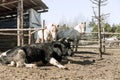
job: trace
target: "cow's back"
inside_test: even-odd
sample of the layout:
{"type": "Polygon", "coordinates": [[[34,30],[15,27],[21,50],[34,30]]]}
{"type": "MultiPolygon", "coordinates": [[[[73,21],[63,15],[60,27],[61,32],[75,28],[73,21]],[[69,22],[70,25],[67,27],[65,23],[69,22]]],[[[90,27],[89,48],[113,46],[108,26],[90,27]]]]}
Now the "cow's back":
{"type": "Polygon", "coordinates": [[[25,52],[27,61],[26,62],[28,63],[40,61],[43,61],[43,63],[47,63],[47,62],[49,58],[50,53],[49,52],[50,49],[48,48],[50,47],[42,43],[40,44],[36,44],[28,45],[21,48],[25,51],[23,52],[25,52]]]}

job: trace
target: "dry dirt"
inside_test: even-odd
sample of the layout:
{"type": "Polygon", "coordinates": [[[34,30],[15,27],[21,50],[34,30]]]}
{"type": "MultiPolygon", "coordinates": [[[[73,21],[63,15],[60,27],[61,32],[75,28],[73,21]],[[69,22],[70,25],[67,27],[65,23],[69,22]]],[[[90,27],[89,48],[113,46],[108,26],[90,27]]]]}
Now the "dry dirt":
{"type": "Polygon", "coordinates": [[[69,61],[70,60],[68,64],[64,64],[65,66],[69,68],[69,70],[58,69],[57,67],[53,66],[43,66],[36,68],[20,68],[4,66],[1,65],[0,68],[0,80],[120,80],[120,49],[113,49],[106,50],[106,52],[107,53],[103,54],[103,60],[97,60],[98,54],[96,53],[98,53],[97,49],[82,49],[78,50],[80,51],[79,53],[75,53],[73,57],[69,57],[69,61]]]}

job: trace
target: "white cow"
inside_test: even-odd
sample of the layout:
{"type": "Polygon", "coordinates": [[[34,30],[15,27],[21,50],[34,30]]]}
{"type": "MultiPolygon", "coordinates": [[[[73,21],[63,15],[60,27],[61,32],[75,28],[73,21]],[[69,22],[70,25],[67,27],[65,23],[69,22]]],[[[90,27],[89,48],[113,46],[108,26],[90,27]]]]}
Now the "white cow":
{"type": "MultiPolygon", "coordinates": [[[[75,46],[76,46],[75,51],[77,51],[78,44],[81,37],[85,32],[86,28],[86,22],[83,22],[79,24],[73,28],[71,28],[63,30],[58,30],[57,35],[57,40],[61,39],[62,38],[66,38],[67,40],[71,40],[73,42],[73,46],[75,46]]],[[[75,47],[73,47],[73,48],[74,48],[75,47]]]]}
{"type": "Polygon", "coordinates": [[[105,38],[105,43],[108,44],[109,47],[113,46],[116,41],[118,41],[118,38],[115,36],[109,38],[105,38]]]}
{"type": "Polygon", "coordinates": [[[56,37],[59,25],[55,24],[54,24],[47,26],[47,28],[50,32],[52,36],[52,42],[53,40],[56,41],[56,37]]]}
{"type": "MultiPolygon", "coordinates": [[[[52,24],[48,26],[46,26],[46,28],[44,30],[44,41],[46,42],[50,42],[56,40],[57,26],[56,24],[52,24]]],[[[43,35],[42,30],[39,30],[37,36],[36,42],[34,43],[41,43],[43,38],[43,35]]]]}

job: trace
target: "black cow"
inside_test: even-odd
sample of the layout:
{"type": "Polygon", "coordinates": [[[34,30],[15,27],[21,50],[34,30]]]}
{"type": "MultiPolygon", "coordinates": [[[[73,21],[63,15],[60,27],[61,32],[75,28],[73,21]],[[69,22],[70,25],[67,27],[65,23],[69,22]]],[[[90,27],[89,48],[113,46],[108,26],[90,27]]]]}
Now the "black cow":
{"type": "Polygon", "coordinates": [[[71,53],[70,44],[64,41],[53,41],[55,42],[47,43],[38,43],[24,46],[20,47],[16,47],[5,52],[0,55],[0,62],[3,64],[8,64],[9,66],[24,67],[22,66],[29,67],[37,67],[36,64],[33,63],[36,62],[43,61],[41,62],[45,64],[49,63],[56,66],[60,68],[67,68],[59,63],[62,59],[62,58],[68,56],[66,55],[71,55],[71,53]]]}

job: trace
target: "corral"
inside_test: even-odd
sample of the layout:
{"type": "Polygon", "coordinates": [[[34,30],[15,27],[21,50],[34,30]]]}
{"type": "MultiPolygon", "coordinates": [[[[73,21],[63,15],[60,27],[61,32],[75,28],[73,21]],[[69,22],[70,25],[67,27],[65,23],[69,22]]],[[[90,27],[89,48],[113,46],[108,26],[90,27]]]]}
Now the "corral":
{"type": "MultiPolygon", "coordinates": [[[[21,68],[11,67],[0,65],[0,80],[120,80],[120,67],[119,69],[120,63],[120,49],[112,49],[113,47],[109,49],[107,48],[104,54],[102,54],[103,56],[103,60],[97,60],[98,54],[99,52],[98,47],[98,37],[97,40],[94,42],[92,41],[96,39],[91,39],[91,41],[85,42],[84,40],[83,43],[81,39],[80,44],[81,45],[83,46],[79,46],[78,52],[75,53],[72,57],[68,57],[69,61],[68,64],[64,63],[61,64],[64,64],[67,68],[68,66],[68,70],[62,70],[50,65],[48,66],[44,66],[44,65],[37,68],[21,68]],[[88,44],[88,42],[90,42],[90,45],[86,47],[86,44],[88,44]],[[91,46],[91,43],[94,44],[92,43],[96,44],[91,46]]],[[[17,45],[17,29],[5,29],[1,29],[1,34],[0,38],[1,42],[0,45],[2,51],[3,48],[7,48],[5,50],[13,47],[17,45]],[[6,41],[5,39],[5,35],[7,35],[6,37],[6,41]],[[13,36],[8,36],[11,35],[13,36]],[[11,43],[14,42],[16,43],[11,43]],[[3,46],[6,45],[8,46],[3,46]],[[9,34],[8,32],[9,30],[9,34]],[[14,32],[16,33],[13,33],[14,32]],[[9,41],[11,42],[8,42],[9,41]]],[[[36,30],[34,29],[19,29],[21,32],[21,30],[25,31],[32,30],[36,30]]],[[[28,37],[28,33],[23,36],[27,36],[26,40],[23,41],[27,41],[27,42],[24,43],[28,43],[28,37]]],[[[26,2],[29,1],[29,0],[26,0],[26,2]]],[[[3,7],[2,4],[1,6],[3,7]]],[[[13,0],[9,0],[11,1],[13,0]]],[[[35,4],[34,2],[33,4],[35,4]]],[[[115,46],[114,48],[116,48],[115,46]]],[[[118,46],[117,48],[119,48],[118,46]]],[[[34,0],[31,0],[32,1],[34,0]]]]}
{"type": "MultiPolygon", "coordinates": [[[[119,35],[120,35],[120,33],[104,32],[101,32],[102,38],[102,48],[105,49],[105,48],[108,49],[115,49],[118,48],[116,49],[120,48],[120,38],[116,36],[119,35]],[[112,40],[108,41],[104,40],[108,37],[105,37],[106,35],[113,36],[109,38],[116,37],[117,40],[112,40]],[[111,46],[108,45],[111,44],[111,46]]],[[[98,35],[97,37],[98,32],[93,32],[89,33],[84,33],[86,34],[82,37],[83,39],[84,40],[80,40],[80,46],[78,47],[83,48],[99,48],[98,44],[99,46],[98,39],[98,35]],[[93,38],[92,35],[95,35],[93,38]]]]}

